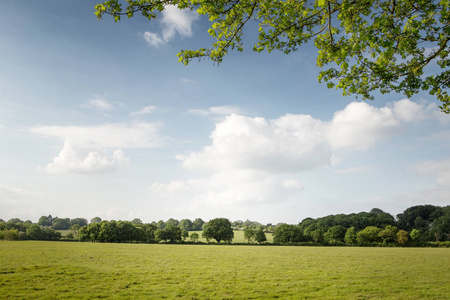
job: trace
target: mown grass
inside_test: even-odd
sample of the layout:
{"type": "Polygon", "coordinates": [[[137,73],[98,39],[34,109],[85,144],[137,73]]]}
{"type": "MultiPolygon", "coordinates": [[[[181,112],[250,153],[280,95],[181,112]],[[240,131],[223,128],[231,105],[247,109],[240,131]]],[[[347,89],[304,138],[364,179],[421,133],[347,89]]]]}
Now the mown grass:
{"type": "Polygon", "coordinates": [[[76,242],[44,242],[36,241],[8,242],[0,242],[0,298],[33,299],[88,299],[97,298],[120,299],[151,299],[174,298],[197,299],[256,299],[279,298],[302,299],[312,298],[351,299],[448,299],[450,292],[450,250],[443,248],[372,248],[265,246],[123,244],[80,243],[76,242]]]}

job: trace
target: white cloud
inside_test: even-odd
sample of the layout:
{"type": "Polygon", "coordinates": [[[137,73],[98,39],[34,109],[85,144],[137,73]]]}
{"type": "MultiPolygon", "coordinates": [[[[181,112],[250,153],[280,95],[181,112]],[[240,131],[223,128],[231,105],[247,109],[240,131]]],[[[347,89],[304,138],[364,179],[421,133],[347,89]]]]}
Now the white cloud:
{"type": "Polygon", "coordinates": [[[7,220],[11,218],[27,218],[27,219],[36,214],[36,212],[42,209],[42,204],[41,204],[44,199],[48,199],[48,195],[44,193],[37,192],[26,189],[3,184],[0,187],[0,210],[2,213],[1,218],[5,218],[7,220]]]}
{"type": "Polygon", "coordinates": [[[237,106],[229,105],[231,106],[221,106],[211,107],[205,110],[197,109],[190,109],[188,113],[193,114],[204,116],[209,116],[213,115],[218,116],[225,116],[235,114],[240,114],[240,108],[237,106]]]}
{"type": "Polygon", "coordinates": [[[74,141],[78,144],[83,145],[90,145],[107,148],[147,148],[158,147],[162,145],[163,139],[159,133],[159,129],[162,125],[158,123],[135,122],[130,124],[122,123],[108,124],[90,127],[74,126],[41,126],[30,129],[30,131],[40,135],[74,141]]]}
{"type": "Polygon", "coordinates": [[[165,42],[165,41],[158,36],[158,34],[150,32],[144,32],[143,37],[146,42],[150,45],[154,47],[158,47],[166,43],[165,42]]]}
{"type": "Polygon", "coordinates": [[[391,136],[397,133],[400,128],[400,123],[394,114],[393,110],[388,107],[376,108],[364,102],[351,102],[344,110],[336,112],[328,127],[327,139],[334,150],[364,150],[375,144],[380,139],[391,136]]]}
{"type": "Polygon", "coordinates": [[[44,136],[58,138],[65,142],[59,154],[43,169],[49,173],[78,173],[89,174],[109,172],[115,171],[120,166],[125,165],[129,162],[129,158],[125,157],[124,153],[122,149],[139,148],[150,148],[162,146],[163,139],[159,134],[159,130],[160,124],[156,124],[141,122],[136,122],[131,124],[126,124],[120,123],[103,125],[91,127],[69,126],[42,126],[30,129],[31,132],[44,136]]]}
{"type": "Polygon", "coordinates": [[[416,172],[421,175],[425,175],[434,176],[436,179],[436,184],[440,186],[445,186],[450,187],[450,159],[447,160],[437,161],[430,160],[421,162],[413,166],[412,169],[416,172]]]}
{"type": "Polygon", "coordinates": [[[308,115],[295,115],[289,114],[273,120],[267,120],[263,118],[253,118],[237,115],[230,115],[216,125],[215,129],[211,135],[212,143],[201,151],[177,156],[183,162],[183,166],[189,169],[216,170],[246,169],[280,173],[305,171],[323,166],[331,165],[338,160],[335,153],[341,153],[351,151],[364,150],[372,146],[378,141],[398,133],[401,127],[401,123],[391,107],[376,108],[364,102],[352,102],[344,110],[336,112],[332,120],[328,122],[316,119],[308,115]]]}
{"type": "Polygon", "coordinates": [[[339,169],[332,171],[335,173],[340,174],[344,174],[353,173],[362,172],[367,170],[367,168],[363,167],[352,167],[354,168],[339,169]]]}
{"type": "Polygon", "coordinates": [[[297,180],[283,180],[269,174],[259,172],[239,171],[226,171],[214,173],[210,177],[206,178],[184,181],[174,181],[167,184],[159,183],[155,183],[150,187],[149,191],[156,196],[161,196],[167,199],[177,199],[181,197],[184,199],[191,199],[181,205],[178,209],[193,212],[197,212],[207,209],[224,213],[234,208],[241,207],[245,205],[278,203],[285,201],[302,190],[303,186],[297,180]]]}
{"type": "Polygon", "coordinates": [[[168,42],[174,38],[177,33],[182,37],[188,37],[192,36],[192,28],[193,22],[199,19],[199,15],[195,12],[187,9],[183,10],[178,9],[176,6],[166,6],[164,11],[162,13],[162,19],[161,24],[163,28],[162,31],[162,36],[156,33],[148,32],[144,32],[143,37],[148,44],[154,47],[158,47],[168,42]]]}
{"type": "Polygon", "coordinates": [[[114,106],[109,103],[105,100],[101,98],[93,98],[95,99],[90,99],[84,106],[88,108],[91,108],[96,109],[102,111],[110,111],[114,110],[114,106]]]}
{"type": "Polygon", "coordinates": [[[52,162],[45,167],[45,170],[49,173],[55,174],[64,173],[75,173],[86,174],[103,173],[115,171],[119,166],[128,164],[129,159],[125,157],[123,151],[119,149],[113,151],[109,151],[103,148],[97,147],[86,147],[70,141],[66,140],[63,147],[58,156],[54,158],[52,162]]]}
{"type": "Polygon", "coordinates": [[[425,204],[423,203],[438,205],[448,205],[448,196],[450,193],[450,159],[436,161],[438,160],[433,160],[423,161],[411,166],[410,170],[421,176],[424,176],[434,178],[436,184],[434,187],[424,190],[405,192],[400,195],[400,200],[410,203],[425,204]]]}
{"type": "Polygon", "coordinates": [[[153,112],[157,109],[156,106],[146,106],[141,109],[141,110],[134,112],[130,113],[129,115],[133,117],[135,116],[139,116],[149,114],[153,112]]]}

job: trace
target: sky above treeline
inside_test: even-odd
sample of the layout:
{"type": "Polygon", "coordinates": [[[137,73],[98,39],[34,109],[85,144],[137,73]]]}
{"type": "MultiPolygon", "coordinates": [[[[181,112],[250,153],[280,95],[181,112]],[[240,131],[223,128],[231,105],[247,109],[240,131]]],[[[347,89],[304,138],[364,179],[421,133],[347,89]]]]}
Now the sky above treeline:
{"type": "Polygon", "coordinates": [[[395,215],[414,205],[429,204],[442,206],[449,205],[450,185],[450,117],[440,112],[437,101],[426,93],[421,93],[408,100],[401,94],[376,94],[374,101],[365,102],[352,97],[344,97],[339,90],[328,89],[316,80],[320,69],[314,65],[317,51],[309,44],[288,55],[278,52],[256,54],[251,49],[255,36],[251,31],[255,24],[246,30],[245,52],[231,52],[219,67],[208,60],[194,61],[187,67],[178,62],[177,53],[182,49],[195,49],[209,46],[212,40],[207,33],[209,21],[192,13],[170,8],[156,20],[149,22],[141,16],[115,23],[109,16],[98,22],[94,14],[95,1],[28,1],[4,0],[0,3],[0,218],[7,220],[14,217],[36,221],[41,215],[128,220],[139,218],[145,222],[162,220],[226,217],[231,220],[248,219],[265,223],[296,223],[307,217],[320,217],[332,214],[368,211],[376,207],[395,215]]]}

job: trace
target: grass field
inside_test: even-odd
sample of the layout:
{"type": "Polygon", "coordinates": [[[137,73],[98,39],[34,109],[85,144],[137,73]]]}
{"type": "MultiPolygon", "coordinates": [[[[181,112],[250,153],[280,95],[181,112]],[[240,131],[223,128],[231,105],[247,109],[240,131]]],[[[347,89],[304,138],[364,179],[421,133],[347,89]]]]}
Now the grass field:
{"type": "Polygon", "coordinates": [[[448,299],[450,294],[450,248],[379,248],[309,247],[197,245],[119,244],[26,241],[10,242],[0,242],[0,298],[31,299],[71,299],[75,298],[144,299],[178,298],[191,299],[255,299],[278,298],[302,299],[311,298],[349,299],[448,299]]]}
{"type": "MultiPolygon", "coordinates": [[[[234,233],[233,243],[245,243],[249,242],[244,237],[244,231],[233,231],[234,233]]],[[[202,238],[202,231],[189,231],[189,235],[195,232],[198,233],[199,237],[199,241],[202,242],[206,243],[206,239],[202,238]]],[[[268,243],[273,243],[273,238],[272,233],[265,233],[267,240],[268,243]]],[[[213,240],[212,238],[211,242],[215,242],[214,238],[213,240]]],[[[190,239],[188,238],[187,240],[189,241],[190,239]]]]}

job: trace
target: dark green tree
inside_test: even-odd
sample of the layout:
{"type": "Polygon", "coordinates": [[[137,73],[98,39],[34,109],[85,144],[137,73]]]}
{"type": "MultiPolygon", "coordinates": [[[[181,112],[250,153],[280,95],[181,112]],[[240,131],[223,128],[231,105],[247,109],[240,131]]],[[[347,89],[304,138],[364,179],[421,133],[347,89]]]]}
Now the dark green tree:
{"type": "Polygon", "coordinates": [[[298,243],[303,241],[303,233],[300,227],[301,226],[296,225],[286,224],[279,224],[281,225],[277,226],[273,233],[273,237],[274,243],[279,243],[283,244],[288,243],[298,243]]]}
{"type": "Polygon", "coordinates": [[[255,231],[255,241],[259,243],[259,244],[263,243],[267,241],[267,239],[266,235],[263,230],[262,227],[258,227],[255,231]]]}
{"type": "Polygon", "coordinates": [[[193,222],[191,220],[187,219],[182,219],[179,224],[179,226],[180,228],[188,231],[192,231],[193,229],[193,222]]]}
{"type": "Polygon", "coordinates": [[[193,222],[193,230],[197,231],[201,231],[203,229],[203,225],[206,223],[200,218],[196,218],[193,222]]]}
{"type": "Polygon", "coordinates": [[[81,227],[88,225],[88,223],[87,219],[83,218],[75,218],[70,220],[70,226],[77,224],[81,227]]]}
{"type": "Polygon", "coordinates": [[[203,229],[202,236],[208,240],[215,239],[219,243],[223,241],[231,243],[234,237],[234,233],[232,228],[231,223],[228,219],[224,218],[216,218],[211,220],[203,225],[203,229]]]}

